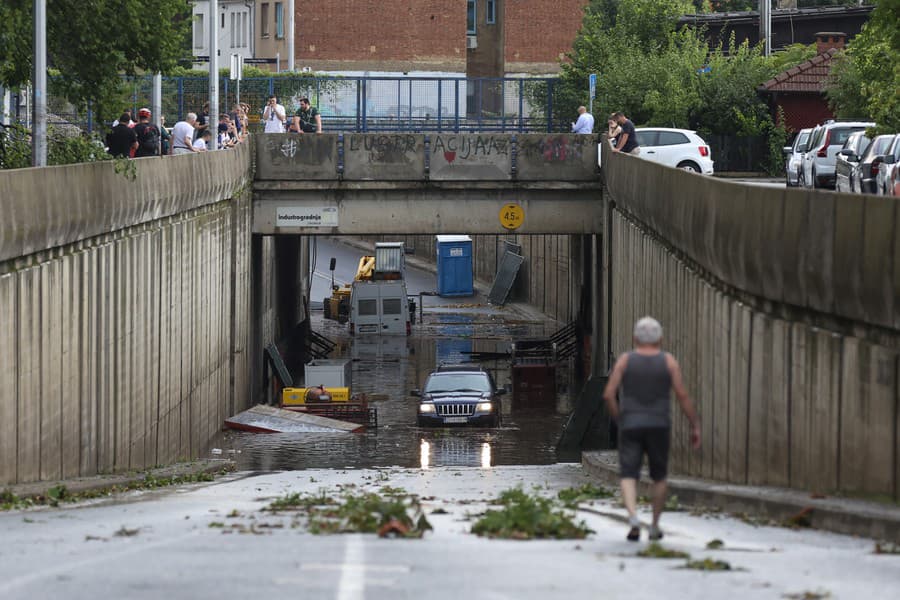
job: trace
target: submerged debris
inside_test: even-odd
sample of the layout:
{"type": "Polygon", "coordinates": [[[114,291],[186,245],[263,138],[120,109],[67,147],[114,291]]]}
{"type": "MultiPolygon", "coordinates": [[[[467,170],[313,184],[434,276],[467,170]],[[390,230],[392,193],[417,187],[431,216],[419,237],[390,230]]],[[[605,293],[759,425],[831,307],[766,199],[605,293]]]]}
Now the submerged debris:
{"type": "Polygon", "coordinates": [[[876,542],[874,550],[874,554],[881,554],[900,555],[900,544],[889,542],[876,542]]]}
{"type": "Polygon", "coordinates": [[[713,550],[720,549],[724,547],[724,542],[720,539],[713,539],[706,544],[706,549],[713,550]]]}
{"type": "Polygon", "coordinates": [[[537,538],[564,539],[582,539],[592,532],[583,521],[575,522],[571,514],[565,512],[556,500],[536,495],[529,495],[520,488],[513,488],[502,493],[494,503],[503,506],[498,510],[487,510],[472,527],[472,533],[486,537],[524,540],[537,538]]]}
{"type": "Polygon", "coordinates": [[[782,597],[789,600],[824,600],[832,597],[830,592],[824,591],[804,591],[804,592],[785,594],[782,597]]]}

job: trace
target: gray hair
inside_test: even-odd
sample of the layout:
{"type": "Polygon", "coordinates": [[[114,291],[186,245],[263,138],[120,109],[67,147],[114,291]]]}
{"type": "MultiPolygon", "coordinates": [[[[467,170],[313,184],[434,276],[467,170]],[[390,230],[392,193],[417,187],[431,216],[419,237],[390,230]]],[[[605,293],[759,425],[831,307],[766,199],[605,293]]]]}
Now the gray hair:
{"type": "Polygon", "coordinates": [[[193,112],[189,112],[186,116],[186,121],[189,122],[193,122],[197,120],[197,114],[193,112]]]}
{"type": "Polygon", "coordinates": [[[649,316],[645,316],[637,321],[634,328],[634,337],[638,344],[658,344],[662,338],[663,332],[660,323],[655,319],[649,316]]]}

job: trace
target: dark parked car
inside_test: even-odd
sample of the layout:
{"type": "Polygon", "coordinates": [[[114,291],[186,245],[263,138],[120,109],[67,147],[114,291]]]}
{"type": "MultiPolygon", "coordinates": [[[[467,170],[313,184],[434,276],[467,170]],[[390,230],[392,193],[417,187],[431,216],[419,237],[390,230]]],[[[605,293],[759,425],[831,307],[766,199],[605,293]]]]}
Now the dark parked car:
{"type": "Polygon", "coordinates": [[[880,169],[884,154],[888,152],[894,135],[882,135],[876,137],[863,154],[851,175],[851,192],[870,194],[876,193],[876,179],[880,169]]]}
{"type": "Polygon", "coordinates": [[[479,367],[454,365],[440,367],[429,375],[422,390],[412,390],[410,395],[420,398],[417,421],[419,426],[469,425],[491,427],[499,427],[501,423],[501,405],[499,397],[507,392],[503,387],[497,388],[490,374],[479,367]]]}
{"type": "Polygon", "coordinates": [[[835,188],[837,192],[841,192],[848,193],[852,191],[851,185],[852,173],[857,167],[863,154],[869,146],[872,141],[865,135],[865,131],[858,131],[851,134],[847,139],[844,145],[835,157],[835,173],[836,181],[835,188]]]}

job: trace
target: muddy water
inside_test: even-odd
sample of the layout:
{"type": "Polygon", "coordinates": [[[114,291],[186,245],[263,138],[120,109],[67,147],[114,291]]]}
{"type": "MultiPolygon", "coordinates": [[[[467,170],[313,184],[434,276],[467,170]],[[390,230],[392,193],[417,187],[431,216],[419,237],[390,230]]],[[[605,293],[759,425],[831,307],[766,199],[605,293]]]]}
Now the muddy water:
{"type": "MultiPolygon", "coordinates": [[[[497,465],[548,464],[562,460],[556,455],[555,444],[570,408],[569,370],[562,366],[557,371],[558,392],[556,400],[543,407],[517,407],[511,393],[502,397],[502,427],[498,429],[448,428],[417,428],[416,421],[418,399],[409,395],[410,390],[422,387],[427,376],[438,364],[468,362],[471,352],[505,352],[512,340],[548,336],[560,326],[554,322],[537,322],[525,320],[509,310],[495,310],[483,305],[445,305],[428,307],[410,337],[384,336],[350,337],[344,325],[322,319],[321,312],[313,314],[313,328],[340,345],[332,357],[352,357],[352,393],[366,393],[378,412],[379,425],[376,430],[361,434],[256,434],[227,431],[214,443],[225,455],[236,460],[241,470],[288,470],[310,468],[356,468],[386,466],[417,467],[460,466],[488,467],[497,465]]],[[[493,374],[497,384],[512,390],[509,360],[493,360],[480,363],[493,374]]]]}

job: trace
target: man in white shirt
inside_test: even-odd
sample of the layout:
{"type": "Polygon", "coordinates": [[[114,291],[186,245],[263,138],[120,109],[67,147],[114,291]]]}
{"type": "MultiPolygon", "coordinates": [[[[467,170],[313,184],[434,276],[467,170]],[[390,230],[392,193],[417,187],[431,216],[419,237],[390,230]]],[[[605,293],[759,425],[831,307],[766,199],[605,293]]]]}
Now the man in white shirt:
{"type": "Polygon", "coordinates": [[[590,134],[593,132],[594,122],[594,118],[587,110],[585,106],[580,106],[578,109],[579,116],[576,122],[572,124],[572,132],[576,134],[590,134]]]}
{"type": "Polygon", "coordinates": [[[174,155],[185,154],[195,152],[193,145],[193,139],[197,117],[196,113],[190,112],[186,115],[186,120],[177,122],[172,129],[172,143],[174,155]]]}
{"type": "Polygon", "coordinates": [[[263,112],[263,119],[265,123],[264,133],[285,133],[286,112],[283,106],[278,104],[275,96],[270,96],[263,112]]]}
{"type": "Polygon", "coordinates": [[[208,143],[212,138],[212,132],[207,129],[202,131],[199,137],[194,141],[192,145],[195,152],[201,152],[208,151],[208,143]]]}

